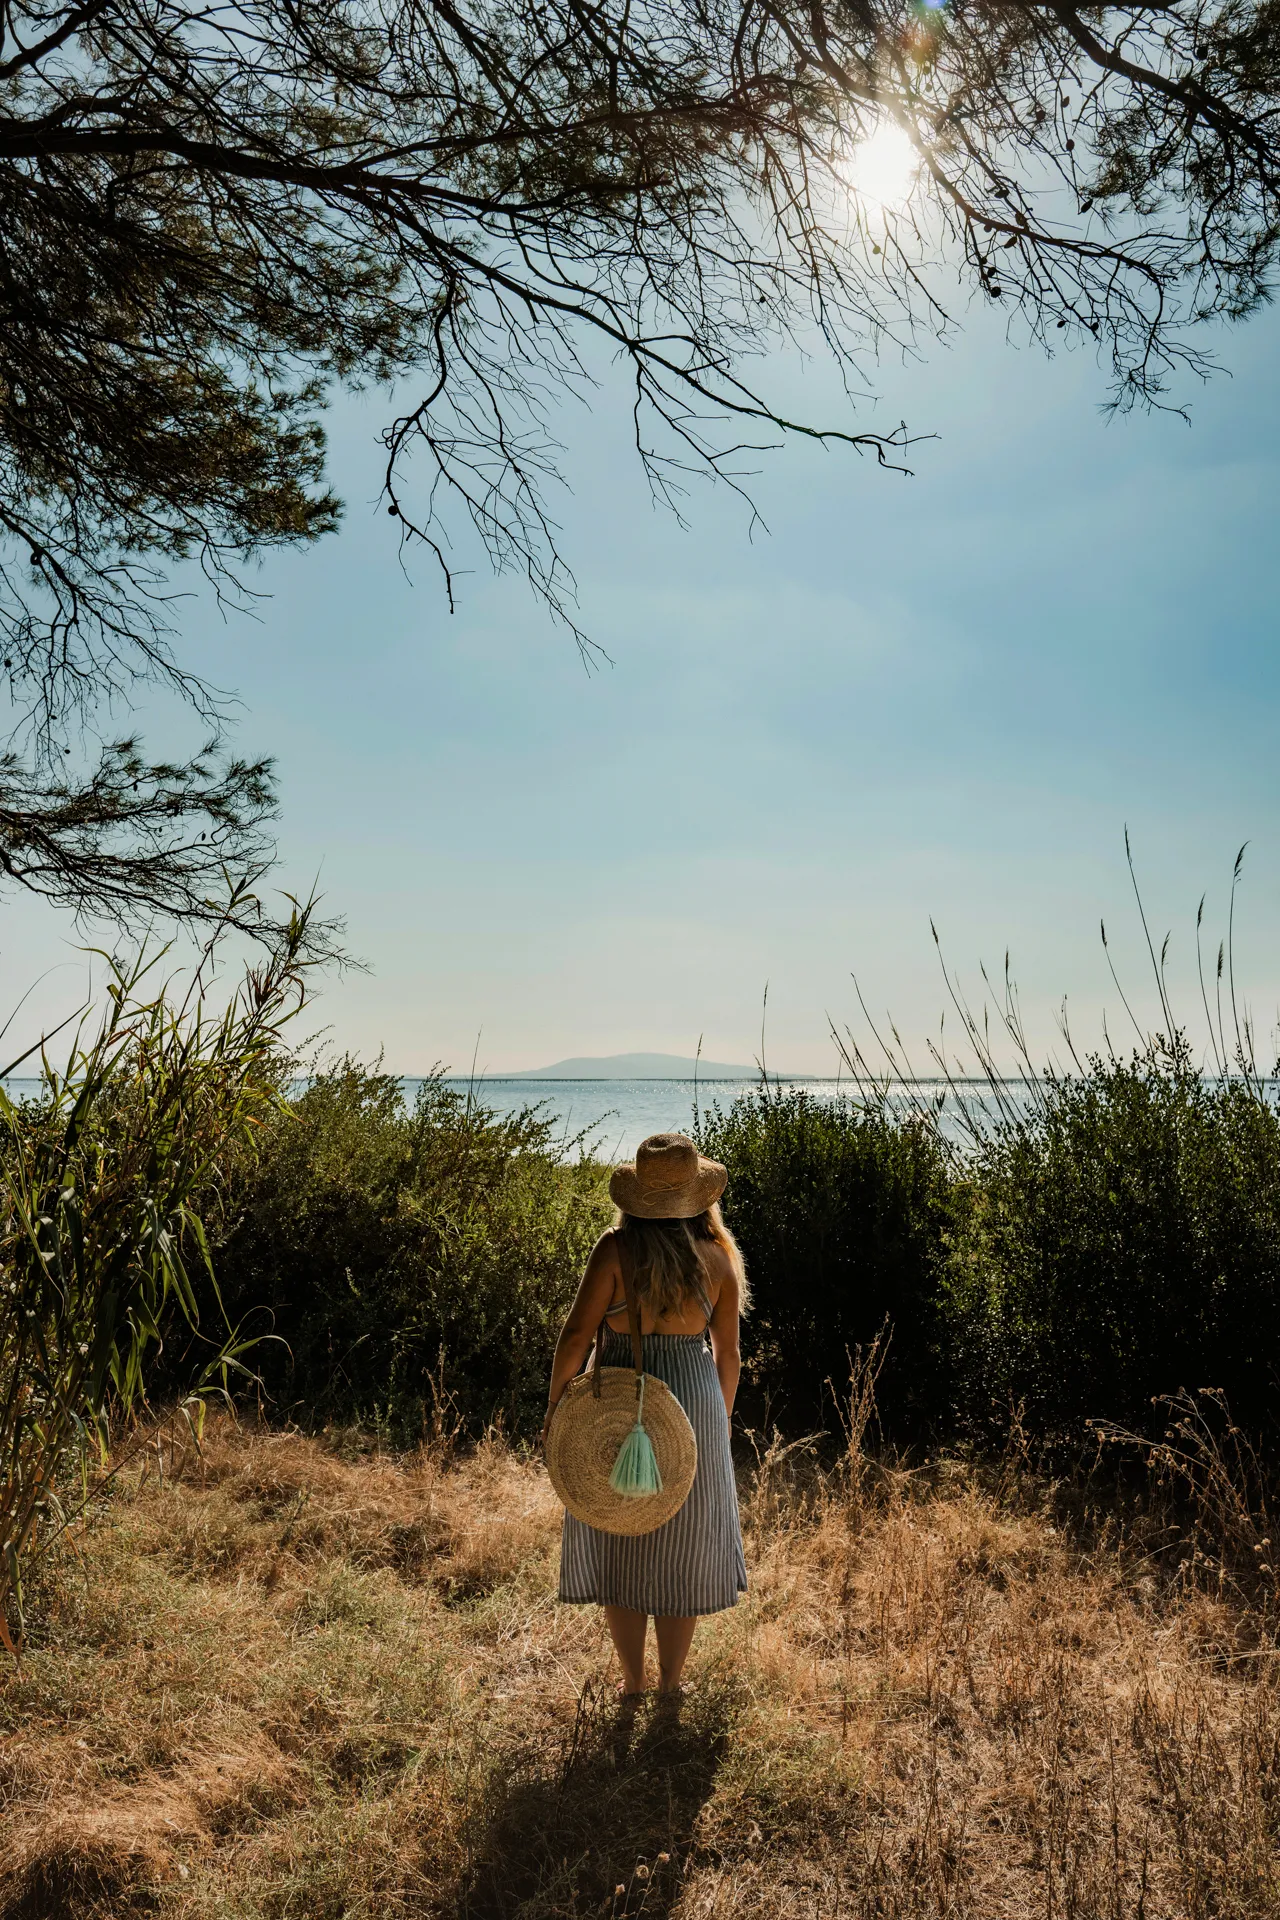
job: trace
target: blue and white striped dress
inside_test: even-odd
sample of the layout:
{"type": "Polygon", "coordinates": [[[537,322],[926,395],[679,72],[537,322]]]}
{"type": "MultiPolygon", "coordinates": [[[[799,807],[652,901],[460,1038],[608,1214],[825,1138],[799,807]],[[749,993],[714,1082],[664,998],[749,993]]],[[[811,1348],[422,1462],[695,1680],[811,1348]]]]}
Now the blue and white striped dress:
{"type": "MultiPolygon", "coordinates": [[[[747,1583],[725,1404],[706,1335],[650,1334],[643,1335],[644,1369],[667,1383],[689,1417],[697,1442],[697,1469],[689,1497],[672,1519],[648,1534],[631,1537],[605,1533],[565,1513],[562,1540],[559,1600],[573,1604],[614,1604],[653,1616],[690,1616],[718,1612],[734,1605],[747,1583]]],[[[608,1329],[602,1350],[602,1365],[632,1366],[630,1336],[608,1329]]]]}

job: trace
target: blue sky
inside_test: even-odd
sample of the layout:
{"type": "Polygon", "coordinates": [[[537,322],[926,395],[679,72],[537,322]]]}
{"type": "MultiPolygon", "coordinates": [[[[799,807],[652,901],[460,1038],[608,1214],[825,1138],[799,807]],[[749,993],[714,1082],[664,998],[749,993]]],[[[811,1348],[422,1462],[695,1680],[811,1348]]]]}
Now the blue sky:
{"type": "MultiPolygon", "coordinates": [[[[242,697],[241,747],[277,755],[284,797],[280,842],[287,880],[319,883],[371,970],[327,983],[316,1016],[334,1041],[411,1073],[441,1061],[501,1071],[575,1054],[648,1048],[747,1060],[756,1049],[766,980],[772,1065],[823,1072],[833,1063],[825,1015],[855,1021],[854,970],[875,1008],[890,1008],[917,1053],[944,1003],[929,918],[968,985],[1009,949],[1035,1044],[1049,1046],[1064,993],[1082,1037],[1124,1032],[1097,935],[1101,915],[1134,1000],[1150,1005],[1122,849],[1128,823],[1153,922],[1172,929],[1175,995],[1194,1014],[1193,921],[1201,891],[1217,938],[1237,846],[1250,839],[1238,918],[1241,980],[1264,1032],[1277,1018],[1280,846],[1275,750],[1280,704],[1274,571],[1280,404],[1276,319],[1269,314],[1219,341],[1226,374],[1181,390],[1192,416],[1103,419],[1104,376],[1091,357],[1009,347],[994,316],[979,314],[949,348],[878,368],[876,420],[940,436],[915,448],[910,481],[842,451],[797,445],[765,458],[754,487],[767,535],[728,493],[694,492],[688,532],[651,504],[628,443],[624,396],[607,385],[589,411],[569,405],[562,420],[573,490],[557,502],[586,625],[614,660],[592,675],[518,581],[469,575],[452,619],[428,565],[400,573],[391,522],[376,508],[378,402],[341,401],[331,416],[331,475],[348,504],[343,532],[316,552],[272,560],[254,583],[271,595],[257,625],[190,610],[184,643],[210,676],[242,697]]],[[[10,901],[0,962],[6,1004],[51,966],[19,1029],[70,1003],[83,970],[74,931],[44,909],[10,901]]],[[[794,355],[769,370],[791,403],[817,418],[839,405],[830,369],[794,355]]],[[[156,749],[174,720],[149,719],[156,749]]]]}

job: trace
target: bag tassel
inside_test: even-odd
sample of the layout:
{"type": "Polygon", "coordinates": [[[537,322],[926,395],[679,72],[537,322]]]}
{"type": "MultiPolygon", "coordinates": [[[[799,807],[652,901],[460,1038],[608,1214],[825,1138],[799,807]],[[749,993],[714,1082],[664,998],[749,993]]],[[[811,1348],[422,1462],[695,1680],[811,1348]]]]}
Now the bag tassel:
{"type": "Polygon", "coordinates": [[[663,1484],[651,1439],[643,1424],[644,1378],[642,1374],[639,1384],[636,1422],[623,1442],[611,1473],[609,1483],[614,1492],[625,1497],[642,1497],[661,1492],[663,1484]]]}

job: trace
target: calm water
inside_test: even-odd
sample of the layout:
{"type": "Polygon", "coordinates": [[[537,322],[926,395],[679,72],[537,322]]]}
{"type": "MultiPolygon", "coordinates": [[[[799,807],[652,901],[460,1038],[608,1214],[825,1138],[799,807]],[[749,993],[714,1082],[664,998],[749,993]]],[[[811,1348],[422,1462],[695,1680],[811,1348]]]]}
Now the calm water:
{"type": "MultiPolygon", "coordinates": [[[[633,1156],[637,1144],[651,1132],[691,1130],[695,1088],[692,1080],[544,1080],[487,1078],[474,1083],[477,1101],[502,1114],[535,1106],[558,1122],[568,1144],[578,1133],[586,1133],[585,1145],[603,1160],[615,1161],[633,1156]]],[[[987,1080],[958,1078],[945,1091],[939,1116],[942,1133],[961,1144],[971,1137],[961,1118],[961,1102],[973,1118],[998,1119],[1000,1111],[1021,1108],[1026,1098],[1025,1084],[1019,1077],[1003,1081],[998,1102],[987,1080]]],[[[758,1083],[754,1080],[699,1080],[696,1097],[703,1112],[713,1104],[725,1108],[749,1094],[758,1083]]],[[[801,1088],[814,1098],[852,1098],[857,1091],[850,1079],[812,1078],[770,1082],[771,1088],[801,1088]]],[[[907,1110],[934,1103],[944,1088],[938,1079],[897,1083],[889,1100],[907,1110]]],[[[1269,1097],[1280,1100],[1280,1081],[1266,1080],[1269,1097]]],[[[450,1077],[445,1083],[465,1091],[469,1084],[465,1077],[450,1077]]],[[[419,1081],[405,1080],[407,1096],[412,1098],[419,1081]]]]}
{"type": "MultiPolygon", "coordinates": [[[[638,1143],[653,1132],[691,1130],[694,1114],[695,1083],[689,1079],[561,1080],[505,1079],[494,1077],[474,1082],[477,1101],[504,1115],[534,1106],[557,1122],[567,1140],[585,1131],[587,1144],[599,1158],[610,1162],[631,1157],[638,1143]]],[[[697,1099],[703,1111],[714,1104],[724,1109],[753,1090],[756,1080],[698,1080],[697,1099]]],[[[815,1078],[774,1083],[784,1091],[797,1086],[819,1099],[848,1096],[853,1090],[849,1080],[815,1078]]],[[[450,1077],[446,1084],[465,1091],[470,1083],[465,1077],[450,1077]]],[[[406,1091],[411,1098],[419,1082],[406,1080],[406,1091]]]]}
{"type": "MultiPolygon", "coordinates": [[[[555,1121],[567,1144],[585,1131],[585,1146],[598,1157],[612,1162],[632,1156],[639,1141],[659,1131],[689,1131],[693,1118],[694,1083],[690,1080],[542,1080],[486,1078],[473,1083],[478,1103],[503,1115],[534,1107],[555,1121]]],[[[725,1106],[753,1085],[754,1081],[699,1081],[698,1097],[703,1109],[714,1100],[725,1106]]],[[[38,1078],[15,1076],[3,1083],[11,1099],[34,1098],[42,1084],[38,1078]]],[[[406,1076],[403,1083],[407,1100],[413,1101],[421,1080],[406,1076]]],[[[466,1077],[449,1077],[444,1084],[465,1091],[470,1083],[466,1077]]],[[[816,1090],[835,1091],[836,1081],[805,1082],[816,1090]]]]}
{"type": "MultiPolygon", "coordinates": [[[[632,1156],[638,1143],[653,1132],[690,1130],[693,1122],[695,1088],[692,1079],[548,1080],[486,1078],[470,1083],[465,1076],[449,1076],[445,1084],[465,1092],[473,1083],[477,1102],[502,1115],[536,1107],[542,1115],[553,1119],[568,1145],[578,1134],[586,1134],[584,1144],[598,1157],[612,1162],[632,1156]]],[[[754,1080],[699,1080],[696,1094],[703,1110],[715,1102],[725,1108],[757,1084],[754,1080]]],[[[778,1083],[784,1088],[799,1084],[821,1098],[850,1092],[850,1083],[832,1078],[778,1083]]],[[[12,1099],[36,1096],[42,1084],[36,1077],[13,1076],[3,1084],[12,1099]]],[[[421,1080],[406,1076],[403,1083],[407,1100],[413,1101],[421,1080]]]]}
{"type": "MultiPolygon", "coordinates": [[[[662,1131],[688,1131],[693,1121],[694,1083],[690,1080],[542,1080],[486,1078],[473,1083],[477,1102],[503,1115],[532,1107],[555,1120],[567,1143],[585,1131],[585,1145],[600,1158],[613,1161],[633,1156],[636,1145],[649,1134],[662,1131]]],[[[714,1100],[725,1106],[751,1087],[754,1081],[699,1081],[698,1098],[704,1108],[714,1100]]],[[[14,1076],[5,1082],[5,1089],[14,1100],[36,1096],[42,1084],[37,1078],[14,1076]]],[[[403,1083],[407,1100],[413,1101],[421,1080],[406,1076],[403,1083]]],[[[816,1091],[837,1089],[835,1080],[807,1082],[816,1091]]],[[[448,1078],[445,1084],[466,1091],[469,1082],[465,1076],[448,1078]]]]}
{"type": "MultiPolygon", "coordinates": [[[[480,1104],[502,1115],[532,1108],[555,1121],[568,1151],[578,1135],[585,1135],[583,1145],[596,1156],[610,1162],[632,1157],[640,1140],[659,1131],[690,1131],[693,1122],[695,1086],[688,1079],[549,1080],[486,1078],[475,1081],[451,1076],[444,1083],[465,1092],[470,1084],[480,1104]]],[[[753,1091],[756,1080],[699,1080],[696,1095],[703,1111],[714,1104],[724,1108],[753,1091]]],[[[854,1090],[849,1079],[814,1078],[772,1083],[784,1091],[797,1086],[816,1098],[848,1097],[854,1090]]],[[[14,1076],[3,1084],[12,1099],[34,1096],[42,1085],[38,1079],[14,1076]]],[[[901,1101],[933,1100],[940,1083],[923,1080],[901,1088],[901,1101]]],[[[965,1099],[975,1108],[993,1105],[985,1082],[964,1082],[965,1099]]],[[[958,1133],[955,1094],[948,1094],[942,1112],[943,1131],[958,1133]]],[[[406,1099],[412,1101],[422,1081],[410,1076],[403,1080],[406,1099]]],[[[1018,1101],[1020,1082],[1006,1082],[1006,1096],[1018,1101]]],[[[1273,1095],[1277,1094],[1277,1082],[1267,1083],[1273,1095]]]]}
{"type": "MultiPolygon", "coordinates": [[[[632,1157],[638,1143],[652,1133],[667,1131],[689,1132],[693,1121],[694,1083],[690,1080],[546,1080],[486,1078],[475,1083],[476,1098],[484,1105],[504,1115],[537,1105],[542,1114],[554,1118],[567,1139],[585,1130],[588,1144],[600,1159],[615,1161],[632,1157]]],[[[727,1106],[755,1083],[751,1081],[698,1081],[698,1101],[704,1109],[714,1102],[727,1106]]],[[[469,1083],[465,1077],[446,1083],[465,1090],[469,1083]]],[[[835,1081],[811,1083],[816,1087],[835,1087],[835,1081]]]]}

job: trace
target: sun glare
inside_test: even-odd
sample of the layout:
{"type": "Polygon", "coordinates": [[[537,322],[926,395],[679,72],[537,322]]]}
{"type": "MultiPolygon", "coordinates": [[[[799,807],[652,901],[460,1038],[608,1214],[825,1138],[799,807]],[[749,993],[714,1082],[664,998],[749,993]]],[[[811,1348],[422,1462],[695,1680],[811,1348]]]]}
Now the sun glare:
{"type": "Polygon", "coordinates": [[[863,200],[878,208],[890,211],[906,202],[919,165],[919,155],[907,133],[891,121],[881,124],[871,136],[859,144],[842,170],[851,188],[863,200]]]}

